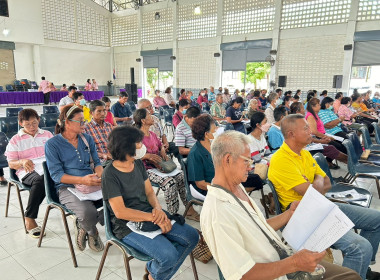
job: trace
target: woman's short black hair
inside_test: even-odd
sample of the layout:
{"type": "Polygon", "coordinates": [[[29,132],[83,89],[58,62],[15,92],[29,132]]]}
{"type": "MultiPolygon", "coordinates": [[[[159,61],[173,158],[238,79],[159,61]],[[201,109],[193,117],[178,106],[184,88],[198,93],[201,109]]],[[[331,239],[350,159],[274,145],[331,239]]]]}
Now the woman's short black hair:
{"type": "Polygon", "coordinates": [[[119,126],[114,128],[110,134],[108,140],[109,140],[108,145],[108,150],[112,156],[113,160],[118,160],[123,162],[126,161],[126,155],[133,157],[136,153],[136,144],[142,141],[144,136],[143,132],[135,127],[129,126],[119,126]]]}
{"type": "Polygon", "coordinates": [[[251,117],[250,122],[251,128],[254,130],[256,128],[257,124],[260,124],[265,118],[265,114],[261,112],[255,112],[251,117]]]}
{"type": "Polygon", "coordinates": [[[293,99],[297,100],[301,99],[300,98],[297,94],[293,96],[293,99]]]}
{"type": "Polygon", "coordinates": [[[330,96],[329,98],[328,96],[324,98],[321,103],[321,109],[326,109],[326,104],[334,102],[334,101],[330,96]]]}
{"type": "Polygon", "coordinates": [[[103,96],[101,100],[102,101],[105,103],[110,102],[111,102],[110,98],[106,96],[103,96]]]}
{"type": "Polygon", "coordinates": [[[38,113],[33,109],[24,109],[20,111],[18,115],[18,120],[21,124],[22,121],[28,121],[32,118],[36,118],[38,120],[40,119],[38,113]]]}
{"type": "Polygon", "coordinates": [[[207,114],[203,114],[199,116],[193,121],[192,128],[192,134],[194,138],[198,141],[202,141],[205,140],[205,133],[210,131],[212,124],[215,124],[215,122],[211,115],[207,114]]]}
{"type": "Polygon", "coordinates": [[[296,114],[300,112],[301,110],[301,106],[303,106],[301,102],[293,102],[291,106],[290,107],[290,114],[296,114]]]}
{"type": "Polygon", "coordinates": [[[76,91],[78,92],[73,93],[72,99],[75,101],[79,99],[79,97],[83,96],[83,93],[76,91]]]}
{"type": "Polygon", "coordinates": [[[335,96],[335,99],[338,99],[343,96],[343,93],[341,92],[337,92],[335,96]]]}
{"type": "Polygon", "coordinates": [[[358,93],[356,93],[351,96],[352,102],[355,102],[360,96],[360,94],[358,93]]]}
{"type": "Polygon", "coordinates": [[[350,103],[351,99],[350,97],[343,97],[341,101],[342,106],[343,105],[347,105],[346,104],[350,103]]]}
{"type": "Polygon", "coordinates": [[[285,103],[290,101],[291,100],[291,96],[290,95],[286,95],[288,96],[285,96],[283,100],[282,105],[285,105],[285,103]]]}
{"type": "Polygon", "coordinates": [[[243,104],[244,103],[244,99],[240,96],[237,96],[239,97],[236,97],[236,99],[232,100],[231,106],[232,105],[236,103],[239,104],[243,104]]]}
{"type": "Polygon", "coordinates": [[[148,114],[148,111],[145,109],[138,109],[134,112],[133,117],[133,119],[137,128],[141,128],[142,126],[142,120],[146,118],[148,114]]]}
{"type": "Polygon", "coordinates": [[[188,105],[189,105],[189,101],[186,99],[180,99],[178,103],[179,107],[184,107],[188,105]]]}

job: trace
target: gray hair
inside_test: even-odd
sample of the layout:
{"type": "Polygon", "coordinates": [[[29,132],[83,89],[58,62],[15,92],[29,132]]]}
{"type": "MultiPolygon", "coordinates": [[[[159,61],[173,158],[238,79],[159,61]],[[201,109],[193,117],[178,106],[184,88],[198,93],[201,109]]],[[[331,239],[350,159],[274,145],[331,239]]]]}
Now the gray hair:
{"type": "Polygon", "coordinates": [[[216,96],[216,98],[221,97],[223,97],[223,94],[221,93],[217,93],[216,96]]]}
{"type": "Polygon", "coordinates": [[[258,103],[257,99],[254,98],[250,100],[249,105],[249,106],[253,105],[251,104],[255,102],[258,103]]]}
{"type": "Polygon", "coordinates": [[[269,98],[267,98],[269,103],[273,103],[271,102],[276,99],[278,96],[278,94],[276,93],[270,93],[268,97],[269,98]]]}
{"type": "Polygon", "coordinates": [[[137,105],[138,103],[138,107],[139,109],[141,105],[142,107],[142,104],[146,102],[151,102],[147,99],[144,98],[140,99],[139,98],[137,105]]]}
{"type": "Polygon", "coordinates": [[[240,132],[235,131],[231,130],[224,133],[218,136],[212,141],[211,148],[211,152],[213,163],[215,167],[220,166],[222,163],[223,157],[227,154],[231,154],[234,159],[238,158],[241,154],[242,155],[245,151],[246,146],[250,144],[251,142],[250,138],[246,135],[240,132]]]}
{"type": "Polygon", "coordinates": [[[99,100],[94,100],[90,102],[89,105],[90,112],[94,112],[96,109],[96,107],[101,106],[105,106],[105,103],[103,101],[99,100]]]}

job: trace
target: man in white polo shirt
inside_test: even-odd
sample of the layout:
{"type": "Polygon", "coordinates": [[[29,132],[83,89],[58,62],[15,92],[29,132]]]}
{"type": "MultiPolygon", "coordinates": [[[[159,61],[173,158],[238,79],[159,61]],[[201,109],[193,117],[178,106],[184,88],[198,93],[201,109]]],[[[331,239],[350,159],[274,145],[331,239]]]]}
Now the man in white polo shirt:
{"type": "Polygon", "coordinates": [[[74,104],[73,95],[76,91],[78,89],[74,86],[70,86],[68,90],[68,95],[62,98],[59,103],[59,110],[61,111],[63,107],[67,106],[65,105],[74,104]]]}

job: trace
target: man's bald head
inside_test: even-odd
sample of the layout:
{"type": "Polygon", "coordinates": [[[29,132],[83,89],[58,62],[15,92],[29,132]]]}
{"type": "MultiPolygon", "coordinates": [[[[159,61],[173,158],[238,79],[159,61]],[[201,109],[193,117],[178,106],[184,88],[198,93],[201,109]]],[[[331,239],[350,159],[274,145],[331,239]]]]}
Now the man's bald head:
{"type": "Polygon", "coordinates": [[[138,104],[138,109],[147,108],[145,107],[149,106],[150,102],[148,99],[139,99],[138,104]]]}
{"type": "Polygon", "coordinates": [[[281,131],[285,139],[286,139],[289,137],[289,133],[290,131],[294,131],[297,126],[297,122],[299,119],[303,119],[305,118],[303,115],[299,114],[292,114],[287,116],[282,120],[281,125],[281,131]]]}

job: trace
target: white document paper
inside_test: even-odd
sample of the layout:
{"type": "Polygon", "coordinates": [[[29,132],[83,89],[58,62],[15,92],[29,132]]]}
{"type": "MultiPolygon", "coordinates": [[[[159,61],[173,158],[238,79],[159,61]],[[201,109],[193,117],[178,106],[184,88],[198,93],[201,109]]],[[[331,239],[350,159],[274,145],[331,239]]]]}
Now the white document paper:
{"type": "Polygon", "coordinates": [[[250,124],[250,120],[242,120],[242,123],[246,124],[250,124]]]}
{"type": "Polygon", "coordinates": [[[47,160],[45,159],[47,158],[44,157],[35,159],[32,160],[34,164],[34,171],[40,175],[40,176],[44,175],[44,173],[42,163],[47,160]]]}
{"type": "Polygon", "coordinates": [[[325,135],[333,138],[337,141],[342,142],[344,141],[344,138],[342,137],[337,136],[329,134],[326,133],[325,135]]]}
{"type": "MultiPolygon", "coordinates": [[[[151,239],[153,239],[157,236],[163,233],[161,229],[159,229],[155,231],[147,232],[139,230],[141,229],[136,228],[135,224],[133,222],[129,221],[127,224],[127,225],[132,231],[136,233],[147,237],[151,239]]],[[[175,220],[171,220],[171,221],[172,226],[175,222],[175,220]]]]}
{"type": "Polygon", "coordinates": [[[219,126],[216,131],[216,133],[215,131],[216,136],[222,135],[220,134],[224,133],[225,128],[221,126],[219,126]]]}
{"type": "Polygon", "coordinates": [[[166,178],[164,177],[174,176],[178,174],[182,171],[178,169],[178,168],[173,171],[170,173],[164,173],[155,168],[154,169],[150,169],[151,171],[161,177],[166,178]]]}
{"type": "Polygon", "coordinates": [[[350,190],[339,192],[326,193],[326,197],[341,200],[348,201],[352,201],[367,200],[368,196],[368,195],[358,193],[355,189],[352,189],[350,190]]]}
{"type": "Polygon", "coordinates": [[[305,150],[310,151],[318,150],[322,150],[324,149],[322,145],[323,144],[317,143],[315,144],[310,144],[305,147],[305,150]]]}
{"type": "Polygon", "coordinates": [[[316,252],[321,252],[327,249],[351,229],[355,226],[350,219],[340,210],[338,206],[334,204],[312,187],[309,187],[303,198],[282,233],[284,238],[294,250],[298,251],[303,249],[307,249],[316,252]]]}
{"type": "Polygon", "coordinates": [[[70,192],[74,194],[80,201],[87,201],[85,200],[95,201],[99,200],[103,198],[102,191],[103,190],[98,190],[98,191],[87,194],[85,194],[81,192],[75,188],[71,187],[70,187],[68,188],[67,188],[70,192]]]}

